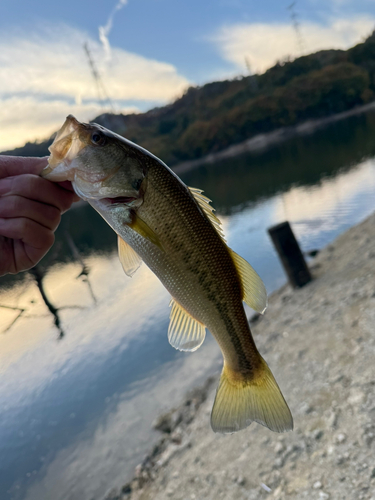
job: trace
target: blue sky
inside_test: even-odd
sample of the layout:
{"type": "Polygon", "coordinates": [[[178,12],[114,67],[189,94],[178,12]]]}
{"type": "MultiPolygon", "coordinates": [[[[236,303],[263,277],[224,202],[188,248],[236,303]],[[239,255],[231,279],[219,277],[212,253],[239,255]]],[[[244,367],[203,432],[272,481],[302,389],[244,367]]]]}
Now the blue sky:
{"type": "MultiPolygon", "coordinates": [[[[299,56],[298,44],[287,7],[292,1],[260,0],[116,0],[106,2],[95,0],[66,0],[62,2],[38,0],[0,0],[0,151],[22,144],[27,140],[43,139],[58,128],[67,114],[72,113],[82,120],[90,119],[104,111],[82,45],[87,43],[106,90],[118,112],[143,111],[172,101],[183,93],[188,86],[249,73],[244,60],[249,60],[251,72],[263,71],[280,59],[299,56]]],[[[306,53],[325,48],[346,48],[360,41],[375,28],[375,2],[368,0],[298,0],[295,8],[306,53]]]]}

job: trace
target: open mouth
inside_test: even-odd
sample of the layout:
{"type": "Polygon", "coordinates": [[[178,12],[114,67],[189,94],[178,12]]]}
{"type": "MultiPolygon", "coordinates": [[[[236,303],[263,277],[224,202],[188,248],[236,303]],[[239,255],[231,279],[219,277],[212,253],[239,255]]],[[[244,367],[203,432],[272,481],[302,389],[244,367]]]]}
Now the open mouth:
{"type": "Polygon", "coordinates": [[[120,196],[122,197],[108,198],[103,198],[100,200],[103,204],[107,206],[120,205],[128,205],[135,201],[138,198],[132,197],[128,197],[120,196]]]}

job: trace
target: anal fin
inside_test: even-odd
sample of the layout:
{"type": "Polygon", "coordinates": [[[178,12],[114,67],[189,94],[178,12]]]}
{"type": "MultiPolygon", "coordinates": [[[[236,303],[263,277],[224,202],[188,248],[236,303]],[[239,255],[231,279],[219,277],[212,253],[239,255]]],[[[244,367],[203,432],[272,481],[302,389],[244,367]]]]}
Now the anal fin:
{"type": "Polygon", "coordinates": [[[120,261],[122,265],[124,271],[127,276],[131,277],[137,270],[140,266],[142,262],[142,258],[133,250],[131,246],[127,243],[118,235],[118,252],[120,261]]]}
{"type": "Polygon", "coordinates": [[[266,309],[268,304],[267,293],[264,283],[256,272],[248,262],[231,249],[229,249],[233,260],[238,272],[239,272],[242,281],[243,289],[243,301],[254,310],[262,314],[263,314],[266,309]]]}
{"type": "Polygon", "coordinates": [[[195,351],[201,346],[205,338],[205,325],[204,325],[196,320],[179,304],[173,299],[171,301],[172,308],[170,316],[170,322],[168,332],[168,339],[171,345],[175,348],[182,351],[195,351]]]}

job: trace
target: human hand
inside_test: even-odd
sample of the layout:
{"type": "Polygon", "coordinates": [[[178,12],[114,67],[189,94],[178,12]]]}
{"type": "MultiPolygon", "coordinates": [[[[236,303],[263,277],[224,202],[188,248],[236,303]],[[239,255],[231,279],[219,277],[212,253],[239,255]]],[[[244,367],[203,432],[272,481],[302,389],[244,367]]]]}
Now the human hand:
{"type": "Polygon", "coordinates": [[[44,256],[54,243],[54,233],[60,222],[61,214],[68,210],[74,201],[79,199],[74,193],[70,182],[57,184],[40,177],[39,174],[48,163],[47,158],[0,156],[0,276],[7,274],[14,274],[31,268],[44,256]]]}

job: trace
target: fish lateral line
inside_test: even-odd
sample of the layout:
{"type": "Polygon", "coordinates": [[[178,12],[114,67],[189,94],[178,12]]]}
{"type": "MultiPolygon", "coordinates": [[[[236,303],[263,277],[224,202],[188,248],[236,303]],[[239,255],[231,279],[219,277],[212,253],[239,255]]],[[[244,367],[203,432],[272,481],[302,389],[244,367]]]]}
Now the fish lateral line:
{"type": "Polygon", "coordinates": [[[194,351],[203,343],[207,326],[218,342],[224,358],[224,366],[212,412],[211,425],[215,432],[231,433],[243,429],[254,420],[276,432],[284,432],[294,428],[291,413],[270,370],[255,346],[243,306],[243,302],[262,314],[267,306],[267,294],[262,280],[248,263],[227,246],[220,221],[202,190],[187,187],[171,169],[150,152],[100,125],[81,123],[70,115],[58,133],[50,149],[51,153],[49,164],[41,175],[52,181],[71,180],[76,193],[91,204],[117,234],[119,258],[126,274],[132,277],[143,260],[173,296],[168,335],[170,343],[178,350],[194,351]],[[103,136],[105,140],[96,140],[96,133],[103,136]]]}

